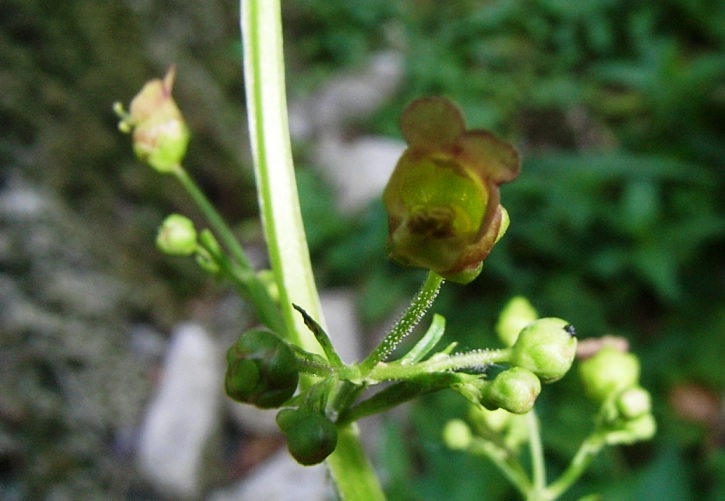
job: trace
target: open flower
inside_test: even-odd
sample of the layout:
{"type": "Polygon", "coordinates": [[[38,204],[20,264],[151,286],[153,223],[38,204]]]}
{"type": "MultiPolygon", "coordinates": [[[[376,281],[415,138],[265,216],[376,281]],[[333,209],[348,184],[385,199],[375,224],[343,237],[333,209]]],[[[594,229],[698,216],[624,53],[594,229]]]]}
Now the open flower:
{"type": "Polygon", "coordinates": [[[431,97],[414,100],[404,111],[401,118],[401,128],[408,145],[400,159],[385,189],[383,198],[388,215],[389,233],[387,246],[389,256],[402,264],[426,268],[436,272],[445,278],[462,283],[470,282],[479,274],[483,261],[505,228],[505,211],[500,204],[499,185],[517,178],[520,170],[519,155],[513,147],[484,130],[467,130],[462,113],[454,103],[444,97],[431,97]]]}

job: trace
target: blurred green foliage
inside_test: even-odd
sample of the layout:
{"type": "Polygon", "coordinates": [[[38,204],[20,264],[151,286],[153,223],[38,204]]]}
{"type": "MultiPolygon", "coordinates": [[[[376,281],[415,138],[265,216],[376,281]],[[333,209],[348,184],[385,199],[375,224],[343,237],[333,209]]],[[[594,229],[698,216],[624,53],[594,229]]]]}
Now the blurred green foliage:
{"type": "MultiPolygon", "coordinates": [[[[721,499],[723,482],[722,458],[723,436],[720,427],[680,420],[672,391],[687,382],[718,396],[725,388],[725,198],[725,22],[725,3],[714,0],[625,1],[621,0],[536,0],[352,2],[295,1],[297,19],[315,19],[313,31],[300,26],[294,32],[303,50],[295,51],[296,66],[312,73],[360,61],[360,57],[391,45],[405,53],[407,80],[397,96],[368,125],[368,131],[398,136],[397,119],[406,102],[422,95],[445,94],[461,104],[471,126],[488,128],[517,142],[524,156],[524,171],[516,182],[502,188],[502,199],[513,220],[508,233],[485,262],[483,274],[468,287],[446,286],[436,306],[448,317],[448,334],[467,348],[495,345],[492,327],[501,305],[513,294],[527,295],[543,315],[558,315],[573,323],[582,338],[612,333],[626,336],[643,362],[643,384],[654,391],[660,430],[653,443],[607,452],[571,496],[600,491],[605,499],[721,499]]],[[[411,431],[401,428],[386,433],[382,464],[390,468],[392,499],[482,499],[509,499],[502,478],[441,448],[439,424],[431,427],[429,420],[454,415],[456,396],[437,395],[420,402],[412,413],[411,431]],[[404,439],[417,431],[416,440],[404,439]]],[[[326,282],[359,284],[362,318],[373,324],[385,318],[413,292],[420,278],[416,271],[398,269],[381,258],[385,237],[385,217],[378,203],[347,225],[346,237],[312,247],[326,282]]],[[[586,403],[574,374],[544,391],[540,406],[552,475],[563,468],[590,427],[593,408],[586,403]]]]}

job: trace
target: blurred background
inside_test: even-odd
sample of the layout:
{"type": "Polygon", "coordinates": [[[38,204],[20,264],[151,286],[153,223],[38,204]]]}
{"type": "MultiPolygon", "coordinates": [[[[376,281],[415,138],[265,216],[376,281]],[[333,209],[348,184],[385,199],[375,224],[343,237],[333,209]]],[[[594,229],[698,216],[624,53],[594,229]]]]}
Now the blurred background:
{"type": "MultiPolygon", "coordinates": [[[[332,332],[351,361],[372,343],[416,290],[424,275],[389,263],[383,253],[387,228],[379,194],[403,146],[396,119],[414,97],[442,93],[460,104],[471,127],[486,128],[516,144],[525,160],[522,175],[501,192],[513,224],[486,262],[481,276],[469,286],[446,286],[435,307],[448,318],[447,340],[469,349],[497,346],[493,328],[499,310],[512,295],[526,295],[543,316],[560,316],[575,325],[580,338],[613,334],[625,337],[642,361],[642,384],[652,392],[659,431],[652,442],[606,451],[565,499],[601,492],[602,499],[725,500],[725,21],[725,3],[717,0],[456,0],[290,0],[283,2],[289,98],[300,194],[309,241],[332,332]]],[[[204,224],[180,186],[137,162],[110,109],[114,101],[128,103],[144,82],[177,63],[176,98],[194,134],[185,165],[235,229],[256,262],[265,266],[245,123],[237,1],[196,2],[137,0],[0,0],[0,389],[0,500],[161,499],[325,499],[324,470],[291,466],[268,415],[244,413],[221,396],[222,350],[255,318],[224,284],[211,283],[190,260],[165,258],[154,247],[155,230],[166,214],[177,210],[204,224]],[[312,479],[312,494],[302,494],[303,477],[312,479]],[[298,491],[274,490],[291,482],[298,491]]],[[[446,391],[364,424],[372,455],[391,500],[516,500],[504,479],[484,461],[445,449],[439,433],[448,419],[465,415],[465,402],[446,391]]],[[[539,405],[550,476],[562,471],[591,426],[594,411],[573,374],[544,390],[539,405]]]]}

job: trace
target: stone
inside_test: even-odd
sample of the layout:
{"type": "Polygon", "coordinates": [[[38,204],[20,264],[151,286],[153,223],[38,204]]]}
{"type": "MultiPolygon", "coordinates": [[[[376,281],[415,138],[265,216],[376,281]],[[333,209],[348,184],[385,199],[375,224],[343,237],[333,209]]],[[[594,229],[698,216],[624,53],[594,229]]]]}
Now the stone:
{"type": "Polygon", "coordinates": [[[189,323],[179,326],[173,334],[163,367],[162,379],[155,397],[148,407],[140,432],[137,461],[142,474],[161,492],[176,499],[194,499],[199,497],[204,487],[205,456],[208,445],[220,426],[223,370],[221,363],[223,358],[214,339],[198,324],[189,323]]]}
{"type": "Polygon", "coordinates": [[[348,142],[335,135],[321,137],[315,148],[313,157],[323,176],[335,189],[338,195],[337,202],[338,208],[345,213],[354,213],[362,209],[371,201],[381,196],[383,190],[406,146],[403,141],[380,136],[364,136],[348,142]]]}
{"type": "Polygon", "coordinates": [[[235,484],[213,492],[207,497],[208,501],[233,501],[244,500],[267,501],[323,501],[334,498],[333,489],[327,478],[326,467],[322,464],[304,468],[294,461],[285,448],[280,451],[253,470],[247,478],[235,484]]]}

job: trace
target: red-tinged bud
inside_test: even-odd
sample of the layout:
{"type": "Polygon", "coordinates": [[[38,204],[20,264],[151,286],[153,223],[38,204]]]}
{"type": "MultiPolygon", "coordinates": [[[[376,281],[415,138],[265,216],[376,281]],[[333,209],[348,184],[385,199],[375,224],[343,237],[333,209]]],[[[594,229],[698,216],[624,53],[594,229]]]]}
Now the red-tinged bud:
{"type": "Polygon", "coordinates": [[[171,94],[175,76],[175,69],[173,66],[167,73],[163,80],[155,79],[147,82],[139,93],[132,100],[129,114],[125,113],[120,105],[116,104],[116,111],[122,119],[118,127],[125,132],[132,132],[133,148],[137,156],[159,172],[168,173],[179,167],[185,155],[190,137],[190,132],[171,94]]]}

